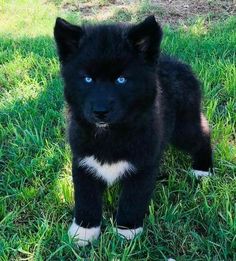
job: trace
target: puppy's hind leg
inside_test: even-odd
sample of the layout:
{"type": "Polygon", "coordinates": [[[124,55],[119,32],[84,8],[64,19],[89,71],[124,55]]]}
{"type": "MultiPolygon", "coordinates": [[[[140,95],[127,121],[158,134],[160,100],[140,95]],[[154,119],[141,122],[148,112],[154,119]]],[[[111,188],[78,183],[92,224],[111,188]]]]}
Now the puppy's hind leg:
{"type": "Polygon", "coordinates": [[[194,174],[196,177],[207,176],[211,175],[213,170],[212,155],[212,150],[210,136],[210,132],[209,128],[208,123],[204,115],[201,112],[200,119],[200,131],[201,135],[199,140],[200,146],[200,148],[194,153],[192,153],[193,165],[193,170],[194,174]]]}
{"type": "Polygon", "coordinates": [[[178,118],[177,118],[175,130],[173,137],[173,144],[178,148],[187,152],[191,155],[192,159],[192,163],[193,173],[195,177],[210,176],[212,172],[213,163],[212,162],[212,151],[210,137],[210,133],[207,121],[205,117],[202,113],[186,113],[188,114],[183,114],[178,118]]]}

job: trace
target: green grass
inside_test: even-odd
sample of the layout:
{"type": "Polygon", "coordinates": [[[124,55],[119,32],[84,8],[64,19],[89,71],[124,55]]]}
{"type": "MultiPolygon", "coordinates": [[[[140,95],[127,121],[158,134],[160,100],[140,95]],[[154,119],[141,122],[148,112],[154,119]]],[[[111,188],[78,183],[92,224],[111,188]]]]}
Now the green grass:
{"type": "MultiPolygon", "coordinates": [[[[169,256],[181,260],[236,260],[236,93],[236,45],[235,18],[213,24],[198,20],[191,26],[176,29],[166,28],[163,44],[164,50],[179,57],[190,64],[203,82],[204,103],[203,107],[212,127],[212,140],[214,148],[215,177],[197,182],[188,175],[190,163],[186,156],[172,149],[167,150],[162,171],[169,176],[157,182],[154,196],[149,208],[151,213],[145,220],[145,232],[131,243],[120,239],[112,232],[112,212],[116,206],[118,195],[118,185],[106,191],[102,235],[94,245],[84,248],[77,249],[67,236],[67,230],[71,221],[73,204],[72,187],[70,176],[71,157],[69,148],[66,142],[66,131],[62,82],[59,75],[59,65],[52,36],[52,32],[55,18],[58,14],[71,20],[81,17],[64,11],[52,4],[44,4],[40,1],[0,1],[0,172],[0,260],[157,260],[166,260],[169,256]]],[[[120,18],[118,13],[114,20],[120,18]]]]}

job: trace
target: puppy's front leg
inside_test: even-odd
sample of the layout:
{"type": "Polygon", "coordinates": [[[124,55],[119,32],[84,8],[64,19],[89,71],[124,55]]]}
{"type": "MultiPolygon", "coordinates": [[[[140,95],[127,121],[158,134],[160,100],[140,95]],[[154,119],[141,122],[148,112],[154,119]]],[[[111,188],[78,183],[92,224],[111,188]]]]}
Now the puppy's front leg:
{"type": "Polygon", "coordinates": [[[149,202],[155,185],[155,180],[157,169],[151,167],[139,171],[131,176],[123,180],[123,186],[121,196],[119,202],[118,212],[116,218],[117,226],[117,230],[118,234],[128,239],[132,239],[138,233],[142,232],[143,228],[143,220],[148,207],[149,202]]]}
{"type": "Polygon", "coordinates": [[[105,186],[102,182],[95,178],[86,168],[80,167],[74,161],[73,163],[72,172],[73,176],[74,190],[75,205],[74,212],[74,217],[73,222],[68,232],[69,236],[71,236],[79,246],[83,246],[87,244],[95,239],[97,239],[100,233],[100,226],[102,215],[102,196],[105,186]]]}

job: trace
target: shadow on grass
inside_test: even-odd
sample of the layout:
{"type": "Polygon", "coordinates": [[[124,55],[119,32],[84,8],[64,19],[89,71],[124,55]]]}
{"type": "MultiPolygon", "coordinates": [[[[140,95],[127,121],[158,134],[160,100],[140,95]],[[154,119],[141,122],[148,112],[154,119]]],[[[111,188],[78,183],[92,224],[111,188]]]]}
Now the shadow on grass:
{"type": "Polygon", "coordinates": [[[3,64],[4,60],[5,53],[7,53],[6,57],[8,61],[14,59],[14,55],[16,52],[21,54],[23,58],[24,57],[28,57],[29,53],[34,53],[35,55],[39,55],[40,57],[49,58],[54,58],[56,54],[56,51],[54,47],[54,42],[52,38],[48,36],[41,36],[32,38],[28,37],[18,38],[13,39],[15,38],[13,36],[5,34],[6,35],[2,34],[1,36],[0,34],[0,47],[3,51],[3,53],[1,53],[1,64],[2,62],[3,64]]]}
{"type": "MultiPolygon", "coordinates": [[[[1,132],[2,136],[1,147],[2,152],[1,163],[1,169],[5,175],[3,175],[3,186],[9,195],[16,189],[21,189],[22,186],[30,186],[37,183],[39,185],[39,177],[41,180],[42,184],[53,184],[58,177],[58,173],[63,167],[66,161],[64,154],[65,148],[65,128],[63,111],[64,105],[62,84],[59,75],[59,68],[56,59],[56,53],[53,41],[49,36],[41,36],[33,38],[26,38],[13,39],[8,36],[0,36],[0,49],[2,52],[0,58],[0,64],[4,65],[10,62],[14,62],[17,53],[22,59],[27,58],[32,55],[34,62],[33,68],[30,68],[26,75],[32,80],[30,87],[34,88],[34,80],[38,85],[34,95],[24,95],[24,87],[22,90],[22,95],[16,92],[16,99],[10,91],[5,97],[4,90],[0,95],[3,101],[0,112],[1,132]],[[40,83],[38,75],[43,75],[40,83]],[[49,63],[54,58],[54,65],[49,63]]],[[[12,93],[20,86],[11,86],[12,93]]]]}
{"type": "MultiPolygon", "coordinates": [[[[17,55],[24,60],[31,56],[33,60],[33,64],[26,73],[26,77],[28,81],[29,88],[36,88],[35,92],[25,95],[24,91],[29,89],[21,85],[17,85],[10,86],[10,90],[3,90],[0,95],[2,103],[0,107],[0,137],[1,141],[0,148],[0,163],[1,167],[0,184],[0,194],[3,195],[4,207],[1,211],[0,216],[0,220],[5,218],[9,212],[14,213],[14,226],[17,226],[17,233],[21,238],[28,237],[29,232],[35,234],[35,226],[48,219],[52,224],[56,220],[61,220],[61,226],[68,223],[68,215],[71,219],[71,209],[70,202],[65,202],[61,197],[62,193],[58,188],[61,178],[70,174],[70,170],[66,166],[69,161],[70,155],[66,146],[63,92],[62,83],[59,74],[59,67],[56,58],[56,52],[53,39],[48,36],[41,36],[33,38],[24,38],[14,39],[7,36],[0,36],[0,65],[6,65],[15,61],[17,55]],[[37,88],[33,84],[37,83],[37,88]],[[21,89],[18,93],[17,88],[21,89]],[[27,230],[22,229],[26,226],[27,230]],[[17,224],[21,224],[20,228],[17,224]]],[[[50,237],[50,244],[52,249],[55,248],[54,242],[60,242],[61,230],[56,229],[57,233],[50,237]]],[[[5,236],[5,240],[12,238],[15,233],[14,229],[9,231],[5,236]]],[[[20,255],[16,250],[11,257],[14,259],[20,255]]],[[[12,75],[6,71],[8,79],[12,75]]],[[[44,252],[49,251],[45,247],[44,252]]],[[[17,240],[13,242],[17,244],[17,240]]]]}

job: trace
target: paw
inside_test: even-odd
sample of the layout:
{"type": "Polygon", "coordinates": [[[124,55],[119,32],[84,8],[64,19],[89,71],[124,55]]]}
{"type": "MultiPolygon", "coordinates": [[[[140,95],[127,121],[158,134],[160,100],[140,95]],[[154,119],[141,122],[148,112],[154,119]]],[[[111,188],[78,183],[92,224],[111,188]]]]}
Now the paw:
{"type": "Polygon", "coordinates": [[[121,228],[116,228],[115,230],[118,234],[119,236],[128,240],[132,240],[135,236],[141,233],[142,233],[143,229],[144,228],[140,227],[135,229],[121,228]]]}
{"type": "Polygon", "coordinates": [[[76,224],[75,219],[74,218],[73,222],[68,231],[68,235],[72,238],[78,246],[85,246],[87,245],[94,240],[95,240],[99,237],[100,231],[100,226],[96,227],[88,228],[84,228],[76,224]]]}
{"type": "Polygon", "coordinates": [[[193,175],[197,178],[205,177],[210,176],[212,176],[212,173],[209,171],[194,170],[192,170],[193,175]]]}

